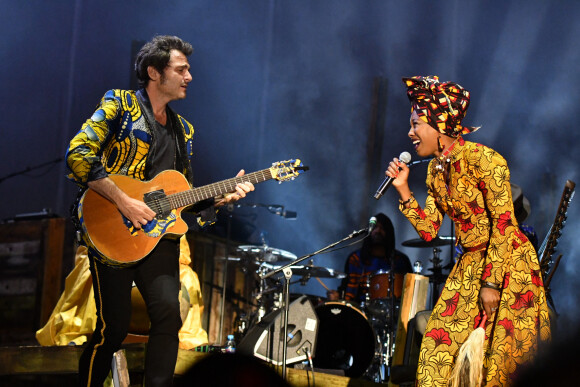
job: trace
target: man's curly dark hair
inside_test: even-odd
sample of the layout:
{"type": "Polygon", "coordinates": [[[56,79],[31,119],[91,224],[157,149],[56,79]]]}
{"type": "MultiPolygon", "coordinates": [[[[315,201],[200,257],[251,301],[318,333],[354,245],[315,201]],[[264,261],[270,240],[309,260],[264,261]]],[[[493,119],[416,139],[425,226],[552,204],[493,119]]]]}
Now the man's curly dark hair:
{"type": "Polygon", "coordinates": [[[135,71],[140,87],[145,88],[150,80],[147,69],[150,66],[154,67],[161,75],[169,63],[171,50],[178,50],[188,57],[193,51],[192,45],[176,36],[162,35],[157,35],[150,41],[144,45],[136,56],[135,65],[135,71]]]}

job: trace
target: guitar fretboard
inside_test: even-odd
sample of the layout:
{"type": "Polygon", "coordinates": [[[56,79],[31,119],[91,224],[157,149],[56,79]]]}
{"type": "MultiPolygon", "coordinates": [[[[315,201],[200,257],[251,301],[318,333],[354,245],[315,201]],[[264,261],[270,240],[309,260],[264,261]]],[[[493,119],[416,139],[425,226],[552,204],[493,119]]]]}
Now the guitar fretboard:
{"type": "Polygon", "coordinates": [[[542,244],[538,250],[538,255],[541,271],[544,273],[549,270],[552,256],[555,251],[558,240],[561,235],[561,232],[565,224],[566,217],[568,206],[574,195],[575,191],[575,184],[572,180],[567,180],[558,208],[554,222],[542,244]]]}
{"type": "Polygon", "coordinates": [[[249,181],[253,184],[255,184],[269,180],[273,178],[270,168],[250,173],[239,177],[235,177],[189,190],[166,196],[170,203],[172,209],[180,208],[214,197],[230,192],[234,191],[237,184],[249,181]]]}

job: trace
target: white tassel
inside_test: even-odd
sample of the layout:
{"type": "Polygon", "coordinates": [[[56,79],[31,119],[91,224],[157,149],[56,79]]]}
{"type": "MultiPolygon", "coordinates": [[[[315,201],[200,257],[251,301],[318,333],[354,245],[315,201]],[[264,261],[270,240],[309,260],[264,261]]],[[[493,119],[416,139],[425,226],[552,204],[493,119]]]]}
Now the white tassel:
{"type": "Polygon", "coordinates": [[[482,378],[484,352],[485,330],[485,324],[487,317],[484,311],[483,319],[480,324],[469,336],[460,349],[448,384],[453,387],[476,387],[481,386],[482,378]]]}

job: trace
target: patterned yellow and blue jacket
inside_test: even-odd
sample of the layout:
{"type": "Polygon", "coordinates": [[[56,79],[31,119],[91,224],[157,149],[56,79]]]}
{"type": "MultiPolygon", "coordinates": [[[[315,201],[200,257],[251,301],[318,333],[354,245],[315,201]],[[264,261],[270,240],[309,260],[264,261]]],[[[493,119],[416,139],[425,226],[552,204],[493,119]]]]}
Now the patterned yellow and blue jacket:
{"type": "MultiPolygon", "coordinates": [[[[152,179],[148,174],[150,167],[148,163],[149,150],[154,140],[154,133],[149,122],[148,113],[141,105],[139,101],[149,102],[145,90],[136,91],[115,89],[107,91],[91,118],[87,120],[71,141],[66,156],[66,160],[69,171],[67,177],[77,183],[81,188],[85,188],[88,181],[105,177],[109,174],[117,174],[126,175],[141,180],[152,179]]],[[[169,109],[169,113],[174,115],[173,120],[178,128],[183,131],[183,136],[176,135],[178,141],[177,158],[179,163],[177,169],[183,173],[191,183],[191,175],[189,159],[192,155],[192,140],[194,129],[192,125],[176,113],[169,109]]]]}

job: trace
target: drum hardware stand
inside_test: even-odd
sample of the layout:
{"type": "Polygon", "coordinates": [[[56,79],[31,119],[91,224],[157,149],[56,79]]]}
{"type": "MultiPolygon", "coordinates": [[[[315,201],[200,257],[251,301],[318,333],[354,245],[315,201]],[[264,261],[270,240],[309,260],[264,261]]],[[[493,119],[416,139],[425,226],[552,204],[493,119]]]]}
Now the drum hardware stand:
{"type": "Polygon", "coordinates": [[[380,361],[378,365],[378,377],[376,374],[372,375],[374,381],[379,383],[387,381],[390,376],[390,362],[392,357],[395,329],[395,288],[394,283],[395,279],[394,274],[394,254],[389,259],[390,267],[388,276],[389,278],[389,292],[390,296],[388,321],[384,330],[375,333],[380,348],[378,350],[378,357],[380,361]]]}
{"type": "MultiPolygon", "coordinates": [[[[266,280],[260,280],[259,291],[255,296],[255,298],[258,304],[258,309],[257,322],[260,322],[266,313],[266,309],[265,305],[264,296],[267,291],[266,284],[266,280]]],[[[258,270],[258,276],[261,276],[268,269],[261,265],[258,270]]]]}
{"type": "MultiPolygon", "coordinates": [[[[302,276],[298,282],[303,286],[307,286],[306,285],[311,278],[311,274],[309,273],[307,274],[302,276]]],[[[306,266],[313,266],[314,262],[314,261],[312,258],[306,266]]]]}
{"type": "Polygon", "coordinates": [[[232,210],[228,211],[226,236],[225,257],[223,270],[222,289],[222,296],[220,308],[220,318],[218,340],[217,339],[218,345],[222,345],[222,338],[224,321],[225,307],[226,298],[227,282],[227,275],[229,256],[229,250],[231,238],[231,228],[232,210]]]}
{"type": "Polygon", "coordinates": [[[259,275],[261,279],[264,280],[278,273],[283,272],[284,278],[283,295],[284,301],[283,316],[284,331],[282,369],[282,378],[286,381],[287,370],[287,366],[286,362],[287,358],[288,332],[289,297],[289,292],[290,282],[292,275],[292,271],[291,266],[294,266],[305,260],[332,248],[346,241],[366,233],[365,237],[369,235],[369,228],[365,228],[357,231],[354,231],[346,237],[323,248],[317,251],[298,258],[295,260],[268,273],[259,275]]]}
{"type": "Polygon", "coordinates": [[[394,283],[395,279],[394,272],[394,251],[393,251],[390,258],[389,282],[390,292],[390,310],[388,336],[388,345],[386,349],[386,354],[384,354],[386,371],[390,378],[390,364],[392,357],[393,348],[392,347],[392,343],[394,343],[394,335],[396,330],[394,322],[395,306],[395,288],[394,283]]]}
{"type": "MultiPolygon", "coordinates": [[[[297,215],[296,212],[290,211],[286,211],[282,205],[276,205],[253,203],[231,203],[226,206],[226,207],[228,213],[227,224],[225,254],[225,264],[224,262],[222,285],[223,285],[222,294],[222,298],[220,308],[220,320],[219,327],[218,342],[221,346],[222,341],[226,296],[227,274],[229,256],[229,251],[231,239],[231,226],[232,214],[235,208],[239,208],[243,206],[252,207],[250,208],[262,207],[267,208],[269,212],[290,219],[296,219],[297,215]]],[[[55,160],[59,162],[62,158],[55,160]]],[[[258,317],[258,321],[260,321],[260,317],[258,317]]]]}
{"type": "Polygon", "coordinates": [[[373,327],[373,331],[376,337],[375,340],[375,346],[379,347],[375,349],[375,356],[369,368],[364,374],[376,383],[382,383],[389,380],[390,370],[390,361],[392,357],[392,348],[393,338],[390,333],[385,333],[386,328],[382,331],[375,331],[375,327],[373,327]]]}

